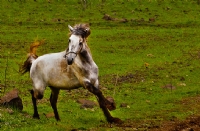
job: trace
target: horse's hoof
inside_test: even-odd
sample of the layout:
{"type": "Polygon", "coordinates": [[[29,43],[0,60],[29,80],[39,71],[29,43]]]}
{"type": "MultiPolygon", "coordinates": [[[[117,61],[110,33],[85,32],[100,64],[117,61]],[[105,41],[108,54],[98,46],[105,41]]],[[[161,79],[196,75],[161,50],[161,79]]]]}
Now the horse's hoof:
{"type": "Polygon", "coordinates": [[[34,94],[34,91],[31,89],[27,90],[32,94],[34,94]]]}
{"type": "Polygon", "coordinates": [[[119,124],[122,124],[123,122],[121,119],[117,118],[113,118],[115,117],[111,118],[109,121],[108,119],[109,123],[119,124]]]}
{"type": "Polygon", "coordinates": [[[61,121],[60,118],[56,118],[57,121],[61,121]]]}
{"type": "Polygon", "coordinates": [[[36,119],[40,119],[39,115],[33,115],[33,118],[36,119]]]}

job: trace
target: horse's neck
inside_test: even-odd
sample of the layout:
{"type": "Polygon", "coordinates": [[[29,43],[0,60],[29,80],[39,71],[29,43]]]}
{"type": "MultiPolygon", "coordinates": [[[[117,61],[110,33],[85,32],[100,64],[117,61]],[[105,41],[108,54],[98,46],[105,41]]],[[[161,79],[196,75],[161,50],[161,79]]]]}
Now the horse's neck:
{"type": "Polygon", "coordinates": [[[83,63],[92,64],[93,63],[93,59],[91,53],[90,54],[90,49],[89,48],[85,48],[80,52],[79,56],[80,54],[80,59],[82,62],[83,63]]]}
{"type": "Polygon", "coordinates": [[[78,54],[78,58],[75,63],[73,67],[74,71],[75,74],[77,78],[79,78],[83,77],[89,80],[97,80],[98,78],[98,68],[95,62],[94,62],[91,54],[89,48],[83,48],[81,52],[78,54]]]}

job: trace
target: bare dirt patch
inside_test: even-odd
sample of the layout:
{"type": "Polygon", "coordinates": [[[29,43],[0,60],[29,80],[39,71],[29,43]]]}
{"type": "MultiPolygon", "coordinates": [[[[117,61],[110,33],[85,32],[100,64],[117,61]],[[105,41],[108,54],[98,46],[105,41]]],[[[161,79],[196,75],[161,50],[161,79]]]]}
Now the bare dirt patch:
{"type": "Polygon", "coordinates": [[[133,73],[129,73],[125,75],[120,76],[116,75],[112,76],[112,82],[116,84],[116,85],[121,84],[125,82],[132,83],[138,83],[144,81],[146,76],[145,72],[140,71],[136,71],[133,75],[133,73]]]}
{"type": "Polygon", "coordinates": [[[182,99],[178,104],[181,104],[183,110],[195,110],[196,108],[197,112],[193,115],[188,117],[184,120],[180,120],[176,118],[168,120],[161,120],[157,119],[147,120],[142,120],[138,121],[129,119],[125,120],[122,124],[118,125],[102,124],[101,127],[114,128],[118,130],[137,131],[199,131],[200,129],[200,111],[197,110],[200,108],[200,96],[195,96],[197,97],[191,97],[182,99]]]}
{"type": "Polygon", "coordinates": [[[191,116],[186,119],[187,120],[182,121],[176,120],[178,121],[170,121],[162,122],[164,123],[160,126],[155,128],[151,128],[150,131],[199,131],[200,129],[200,116],[191,116]]]}
{"type": "Polygon", "coordinates": [[[186,119],[187,120],[180,121],[182,120],[163,121],[162,122],[158,121],[150,120],[140,121],[136,121],[128,120],[124,121],[124,123],[119,125],[115,125],[105,124],[100,126],[102,127],[115,128],[119,130],[136,131],[199,131],[200,129],[200,117],[199,115],[197,116],[191,116],[186,119]]]}

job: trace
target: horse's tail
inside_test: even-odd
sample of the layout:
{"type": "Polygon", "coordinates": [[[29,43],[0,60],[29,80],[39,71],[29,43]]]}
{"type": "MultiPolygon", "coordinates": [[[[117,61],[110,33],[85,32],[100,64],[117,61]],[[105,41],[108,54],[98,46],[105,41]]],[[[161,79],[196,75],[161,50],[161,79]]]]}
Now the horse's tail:
{"type": "Polygon", "coordinates": [[[39,57],[36,55],[36,51],[39,46],[44,43],[44,40],[40,41],[36,41],[30,45],[30,50],[27,56],[27,59],[26,60],[20,68],[20,70],[19,71],[23,74],[30,71],[30,70],[32,63],[39,57]]]}

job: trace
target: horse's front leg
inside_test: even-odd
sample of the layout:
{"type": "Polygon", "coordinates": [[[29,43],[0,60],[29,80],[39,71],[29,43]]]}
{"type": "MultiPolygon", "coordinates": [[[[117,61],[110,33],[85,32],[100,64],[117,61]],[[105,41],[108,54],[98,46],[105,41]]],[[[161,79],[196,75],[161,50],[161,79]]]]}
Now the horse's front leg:
{"type": "Polygon", "coordinates": [[[57,121],[60,121],[60,119],[57,109],[57,102],[59,91],[59,89],[54,89],[56,88],[51,87],[52,93],[51,91],[50,101],[52,108],[53,108],[55,117],[57,121]]]}
{"type": "Polygon", "coordinates": [[[32,101],[34,109],[33,119],[34,118],[40,119],[37,108],[37,102],[36,104],[37,100],[34,96],[34,91],[32,90],[30,90],[30,92],[32,96],[32,101]]]}
{"type": "Polygon", "coordinates": [[[109,102],[103,95],[101,91],[89,82],[85,82],[85,88],[86,88],[95,95],[96,95],[99,103],[99,105],[103,112],[108,122],[113,123],[123,123],[121,122],[123,121],[118,118],[116,118],[112,117],[110,113],[107,108],[111,107],[110,108],[113,106],[112,103],[109,102]],[[110,106],[107,105],[111,104],[110,105],[110,106]]]}

